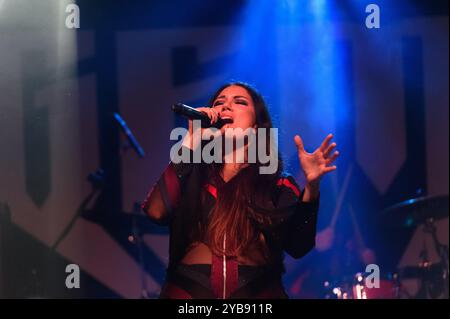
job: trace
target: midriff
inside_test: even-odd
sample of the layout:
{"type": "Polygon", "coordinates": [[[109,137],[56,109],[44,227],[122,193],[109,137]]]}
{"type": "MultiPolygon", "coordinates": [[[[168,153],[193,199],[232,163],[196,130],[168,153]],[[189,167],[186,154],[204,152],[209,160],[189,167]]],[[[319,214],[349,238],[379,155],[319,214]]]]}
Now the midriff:
{"type": "MultiPolygon", "coordinates": [[[[205,243],[201,242],[194,242],[190,247],[185,255],[181,261],[182,264],[192,265],[193,264],[212,264],[212,253],[209,247],[205,243]]],[[[243,256],[238,256],[237,259],[238,264],[243,265],[249,265],[254,266],[263,265],[265,262],[262,254],[256,249],[252,249],[251,251],[256,255],[251,258],[243,256]]]]}

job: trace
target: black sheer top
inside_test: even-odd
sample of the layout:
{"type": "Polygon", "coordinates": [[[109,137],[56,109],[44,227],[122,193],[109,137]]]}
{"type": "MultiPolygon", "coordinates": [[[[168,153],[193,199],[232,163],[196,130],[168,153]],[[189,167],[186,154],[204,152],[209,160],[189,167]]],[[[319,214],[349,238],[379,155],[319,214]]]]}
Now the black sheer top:
{"type": "MultiPolygon", "coordinates": [[[[219,182],[214,183],[209,180],[205,180],[206,164],[190,163],[177,163],[170,162],[159,179],[149,192],[142,204],[143,211],[157,224],[169,226],[170,232],[169,255],[169,271],[176,268],[186,253],[193,241],[192,232],[199,222],[206,222],[210,211],[214,206],[218,193],[225,182],[219,182]]],[[[260,233],[264,235],[266,248],[269,252],[268,266],[273,266],[283,271],[283,252],[285,251],[294,258],[300,258],[309,252],[315,245],[317,214],[319,206],[319,200],[308,202],[302,202],[303,195],[292,176],[288,175],[281,175],[272,192],[268,209],[272,211],[264,220],[253,219],[253,224],[260,233]]]]}

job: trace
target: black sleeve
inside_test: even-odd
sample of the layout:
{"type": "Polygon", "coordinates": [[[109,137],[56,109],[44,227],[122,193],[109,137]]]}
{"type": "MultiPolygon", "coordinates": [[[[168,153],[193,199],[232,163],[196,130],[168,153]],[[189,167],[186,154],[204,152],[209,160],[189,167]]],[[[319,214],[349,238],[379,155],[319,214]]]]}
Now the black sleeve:
{"type": "MultiPolygon", "coordinates": [[[[193,163],[176,163],[170,162],[158,180],[149,191],[141,206],[142,210],[156,223],[162,225],[169,225],[173,210],[177,207],[181,196],[181,190],[187,178],[191,175],[192,171],[196,165],[193,163]]],[[[190,154],[190,159],[192,159],[192,150],[189,149],[183,146],[180,149],[181,152],[183,148],[190,154]]]]}
{"type": "Polygon", "coordinates": [[[292,207],[287,217],[284,221],[282,227],[282,232],[281,236],[283,248],[288,254],[294,258],[299,258],[305,255],[314,248],[315,244],[317,217],[319,206],[319,198],[311,202],[303,202],[304,189],[301,193],[299,188],[292,176],[287,176],[279,182],[280,191],[277,206],[288,206],[292,207]]]}

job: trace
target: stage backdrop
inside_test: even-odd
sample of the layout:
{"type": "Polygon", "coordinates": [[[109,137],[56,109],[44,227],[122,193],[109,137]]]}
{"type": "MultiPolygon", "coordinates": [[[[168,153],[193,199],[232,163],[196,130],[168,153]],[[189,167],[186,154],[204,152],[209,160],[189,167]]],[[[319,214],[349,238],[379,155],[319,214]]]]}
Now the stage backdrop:
{"type": "MultiPolygon", "coordinates": [[[[343,157],[337,162],[338,172],[326,177],[322,183],[319,230],[327,229],[334,214],[338,224],[350,238],[355,235],[350,212],[354,214],[367,246],[371,248],[388,269],[417,263],[424,242],[430,243],[421,230],[406,234],[397,250],[378,240],[386,230],[376,222],[381,210],[402,200],[419,196],[448,194],[448,52],[448,15],[414,16],[383,22],[380,29],[367,29],[363,19],[347,20],[302,21],[292,24],[277,20],[268,23],[264,19],[271,8],[247,23],[199,24],[176,26],[133,25],[133,13],[141,18],[145,13],[131,11],[126,19],[105,19],[101,28],[85,27],[70,30],[65,27],[65,6],[72,1],[50,1],[31,4],[25,1],[0,1],[0,201],[3,213],[0,235],[2,251],[2,294],[6,297],[116,297],[139,298],[144,288],[150,297],[157,296],[168,260],[168,231],[136,218],[143,236],[142,259],[133,236],[133,212],[169,162],[170,132],[175,126],[186,124],[171,113],[170,107],[175,101],[202,107],[216,87],[230,80],[248,81],[260,88],[269,103],[276,126],[280,128],[280,147],[288,170],[295,175],[300,184],[304,182],[299,170],[293,136],[299,133],[310,151],[332,131],[343,157]],[[145,151],[145,157],[140,159],[131,148],[121,148],[117,164],[121,206],[115,212],[95,211],[95,198],[87,205],[89,213],[79,211],[93,186],[86,177],[109,162],[101,153],[106,112],[119,112],[145,151]],[[78,264],[82,273],[81,290],[68,290],[64,285],[66,264],[78,264]]],[[[330,262],[326,252],[314,251],[301,261],[287,257],[286,286],[292,297],[320,297],[321,280],[332,274],[317,274],[314,286],[302,285],[302,278],[330,262]]],[[[439,226],[439,239],[448,245],[448,219],[439,226]]],[[[110,121],[121,146],[126,145],[126,139],[110,121]]],[[[81,14],[94,15],[87,4],[80,3],[81,14]]],[[[437,257],[434,251],[430,257],[435,262],[437,257]]]]}

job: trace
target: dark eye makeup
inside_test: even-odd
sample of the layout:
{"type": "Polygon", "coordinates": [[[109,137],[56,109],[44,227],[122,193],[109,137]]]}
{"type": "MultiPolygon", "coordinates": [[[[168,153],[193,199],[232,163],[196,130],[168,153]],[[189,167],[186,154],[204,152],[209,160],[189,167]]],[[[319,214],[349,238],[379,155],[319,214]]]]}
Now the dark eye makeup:
{"type": "MultiPolygon", "coordinates": [[[[246,100],[240,99],[236,99],[235,102],[236,104],[247,105],[248,105],[248,102],[246,100]]],[[[215,101],[213,105],[214,106],[216,106],[224,104],[224,101],[220,100],[219,101],[215,101]]]]}

